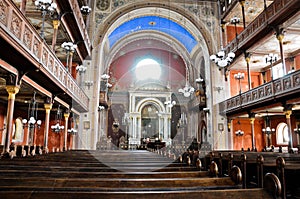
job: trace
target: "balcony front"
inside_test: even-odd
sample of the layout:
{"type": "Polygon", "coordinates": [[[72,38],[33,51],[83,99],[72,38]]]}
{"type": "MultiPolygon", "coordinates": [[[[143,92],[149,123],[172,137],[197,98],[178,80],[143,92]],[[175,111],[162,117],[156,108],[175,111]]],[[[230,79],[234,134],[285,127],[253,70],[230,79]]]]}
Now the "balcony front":
{"type": "Polygon", "coordinates": [[[0,32],[1,36],[0,40],[1,48],[1,59],[8,64],[2,66],[2,75],[6,77],[8,73],[18,73],[14,75],[20,76],[25,75],[45,89],[52,93],[54,96],[59,95],[66,102],[79,111],[83,112],[88,110],[88,106],[89,100],[87,96],[79,86],[76,81],[68,71],[67,69],[57,57],[51,48],[40,35],[32,24],[28,20],[16,5],[11,0],[5,0],[0,2],[0,32]],[[17,70],[15,71],[10,70],[9,65],[17,70]]]}

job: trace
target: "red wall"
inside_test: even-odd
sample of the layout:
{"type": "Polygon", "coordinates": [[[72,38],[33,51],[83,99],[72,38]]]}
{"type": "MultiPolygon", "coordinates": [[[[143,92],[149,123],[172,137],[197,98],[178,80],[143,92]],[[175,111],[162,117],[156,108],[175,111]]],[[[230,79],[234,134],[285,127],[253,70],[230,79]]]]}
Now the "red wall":
{"type": "Polygon", "coordinates": [[[162,66],[162,70],[161,81],[165,82],[166,81],[171,81],[172,87],[177,87],[180,82],[185,80],[185,68],[182,59],[178,56],[177,60],[173,55],[166,51],[149,49],[145,49],[136,51],[135,51],[120,57],[111,64],[110,69],[110,73],[113,86],[114,85],[118,84],[118,90],[127,90],[131,83],[135,81],[134,67],[139,61],[148,56],[154,59],[159,62],[162,66]],[[118,80],[118,82],[114,82],[114,80],[118,80]]]}
{"type": "MultiPolygon", "coordinates": [[[[227,36],[226,39],[228,45],[233,39],[235,39],[236,36],[235,27],[234,25],[230,25],[226,26],[226,34],[227,36]]],[[[239,26],[236,27],[237,31],[237,35],[238,34],[243,31],[243,27],[239,26]]]]}
{"type": "MultiPolygon", "coordinates": [[[[242,118],[238,119],[234,119],[232,122],[233,126],[232,130],[233,136],[233,142],[234,150],[239,150],[243,147],[246,151],[248,148],[252,149],[252,137],[250,120],[247,118],[242,118]],[[235,132],[237,131],[240,130],[244,131],[244,135],[242,136],[236,136],[235,132]],[[239,122],[241,124],[238,124],[238,120],[239,122]]],[[[262,133],[262,128],[263,122],[260,118],[256,118],[254,122],[254,128],[255,136],[254,134],[255,140],[255,146],[259,152],[260,151],[261,151],[265,145],[264,146],[265,141],[263,136],[262,133]]]]}

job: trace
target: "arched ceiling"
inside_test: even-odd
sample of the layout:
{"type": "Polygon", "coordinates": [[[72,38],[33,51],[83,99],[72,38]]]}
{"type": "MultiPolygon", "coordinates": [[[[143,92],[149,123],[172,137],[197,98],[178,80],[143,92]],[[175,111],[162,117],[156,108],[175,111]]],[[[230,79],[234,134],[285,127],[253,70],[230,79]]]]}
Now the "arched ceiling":
{"type": "Polygon", "coordinates": [[[188,52],[191,52],[198,42],[194,36],[183,27],[177,23],[169,19],[157,16],[141,16],[125,22],[116,28],[108,37],[110,47],[114,45],[117,41],[130,34],[134,32],[138,32],[148,30],[152,30],[162,32],[169,35],[181,43],[186,48],[188,52]]]}

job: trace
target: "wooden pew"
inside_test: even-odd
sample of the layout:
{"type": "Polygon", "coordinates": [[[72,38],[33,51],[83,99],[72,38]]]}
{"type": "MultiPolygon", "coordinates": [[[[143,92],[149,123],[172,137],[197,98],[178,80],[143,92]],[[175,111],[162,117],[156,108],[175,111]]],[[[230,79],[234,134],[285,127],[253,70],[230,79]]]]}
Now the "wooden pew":
{"type": "Polygon", "coordinates": [[[218,165],[215,163],[210,171],[201,171],[192,165],[187,165],[184,163],[174,163],[167,157],[148,152],[136,152],[126,153],[122,151],[106,152],[108,153],[93,151],[67,151],[60,153],[44,154],[40,156],[32,156],[25,158],[14,158],[13,160],[5,159],[0,161],[0,172],[4,174],[0,176],[0,198],[6,198],[27,197],[30,192],[30,198],[41,197],[43,193],[43,198],[50,198],[54,197],[61,198],[94,198],[98,197],[105,198],[135,198],[139,196],[145,198],[149,198],[154,196],[161,197],[176,198],[180,197],[187,198],[193,198],[201,196],[208,198],[232,197],[237,198],[247,198],[249,194],[253,198],[272,198],[264,189],[260,188],[249,191],[241,189],[242,178],[240,169],[237,167],[230,169],[230,174],[226,177],[210,177],[208,173],[216,173],[210,176],[217,176],[218,165]],[[131,168],[130,172],[118,171],[112,167],[118,167],[118,163],[127,168],[131,168]],[[169,162],[169,166],[161,166],[169,162]],[[144,171],[142,170],[153,169],[150,171],[144,171]],[[160,168],[155,170],[152,168],[160,168]]]}

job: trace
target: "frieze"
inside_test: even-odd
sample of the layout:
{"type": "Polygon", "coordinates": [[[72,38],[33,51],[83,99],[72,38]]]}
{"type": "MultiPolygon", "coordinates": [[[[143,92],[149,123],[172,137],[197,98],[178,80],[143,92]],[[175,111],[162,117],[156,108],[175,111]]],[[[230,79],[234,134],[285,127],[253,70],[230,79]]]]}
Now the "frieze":
{"type": "Polygon", "coordinates": [[[14,11],[12,17],[12,18],[10,31],[18,38],[20,39],[21,35],[21,20],[15,13],[14,11]]]}
{"type": "Polygon", "coordinates": [[[8,5],[5,1],[1,1],[0,4],[0,20],[3,24],[7,25],[7,17],[8,9],[8,5]]]}
{"type": "Polygon", "coordinates": [[[23,36],[23,41],[25,45],[28,49],[31,49],[32,39],[32,33],[26,25],[25,24],[25,28],[23,36]]]}
{"type": "Polygon", "coordinates": [[[39,42],[36,37],[35,39],[34,37],[33,47],[32,52],[33,50],[33,54],[37,57],[38,57],[39,49],[39,42]]]}
{"type": "Polygon", "coordinates": [[[291,88],[291,81],[290,76],[289,78],[283,79],[283,90],[287,90],[291,88]]]}

